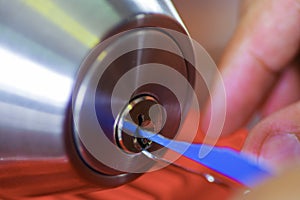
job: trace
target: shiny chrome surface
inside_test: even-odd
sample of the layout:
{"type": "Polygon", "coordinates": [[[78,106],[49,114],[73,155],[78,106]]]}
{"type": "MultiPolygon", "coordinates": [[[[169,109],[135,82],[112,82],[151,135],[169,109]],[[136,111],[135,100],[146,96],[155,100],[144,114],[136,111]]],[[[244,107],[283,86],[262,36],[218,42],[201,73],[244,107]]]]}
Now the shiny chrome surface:
{"type": "Polygon", "coordinates": [[[163,120],[165,114],[162,109],[160,109],[159,105],[156,99],[151,96],[147,95],[143,95],[134,99],[125,106],[118,116],[116,120],[115,127],[115,141],[119,147],[127,153],[139,153],[145,150],[150,148],[153,142],[145,138],[141,138],[137,135],[130,135],[122,130],[123,128],[123,124],[125,120],[132,121],[136,124],[150,131],[157,132],[161,129],[163,120]],[[156,112],[154,112],[150,118],[150,110],[152,106],[157,106],[158,108],[156,112]]]}
{"type": "MultiPolygon", "coordinates": [[[[186,82],[182,82],[178,75],[186,80],[193,76],[188,70],[185,61],[179,55],[183,53],[173,38],[161,29],[144,27],[143,29],[136,29],[124,32],[111,38],[111,41],[104,41],[93,50],[82,64],[81,69],[81,75],[78,79],[73,95],[74,123],[75,136],[80,155],[90,167],[97,171],[109,174],[120,174],[125,172],[138,173],[142,173],[148,170],[153,161],[147,158],[142,153],[131,155],[126,154],[117,147],[115,142],[114,129],[115,120],[124,107],[134,99],[143,96],[151,96],[157,100],[158,104],[164,107],[168,116],[163,128],[160,133],[171,138],[176,134],[179,128],[181,119],[184,118],[182,110],[188,102],[188,91],[186,82]],[[176,53],[173,53],[159,49],[159,46],[166,47],[176,53]],[[106,169],[108,165],[111,169],[106,169]]],[[[146,105],[139,107],[136,111],[135,119],[139,114],[146,113],[146,105]]],[[[130,143],[130,139],[126,142],[130,143]]]]}
{"type": "Polygon", "coordinates": [[[41,195],[65,192],[81,192],[118,186],[136,178],[137,174],[117,174],[111,175],[93,170],[81,159],[73,137],[71,107],[71,97],[74,86],[81,74],[79,68],[88,54],[99,42],[116,33],[138,27],[163,27],[185,32],[183,25],[170,1],[166,0],[139,0],[88,0],[74,0],[70,1],[50,0],[37,1],[33,0],[12,1],[0,0],[0,144],[0,197],[41,195]]]}

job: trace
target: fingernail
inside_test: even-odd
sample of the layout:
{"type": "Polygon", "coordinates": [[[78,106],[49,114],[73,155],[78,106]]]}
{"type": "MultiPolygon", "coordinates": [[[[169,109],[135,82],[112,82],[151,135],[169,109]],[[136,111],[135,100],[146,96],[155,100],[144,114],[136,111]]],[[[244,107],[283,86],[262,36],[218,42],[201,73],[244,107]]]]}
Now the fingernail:
{"type": "Polygon", "coordinates": [[[259,158],[259,163],[266,165],[270,167],[275,170],[279,170],[285,166],[295,161],[296,161],[300,160],[300,143],[296,135],[292,134],[288,133],[290,134],[279,134],[268,137],[263,144],[263,145],[260,151],[259,158]]]}

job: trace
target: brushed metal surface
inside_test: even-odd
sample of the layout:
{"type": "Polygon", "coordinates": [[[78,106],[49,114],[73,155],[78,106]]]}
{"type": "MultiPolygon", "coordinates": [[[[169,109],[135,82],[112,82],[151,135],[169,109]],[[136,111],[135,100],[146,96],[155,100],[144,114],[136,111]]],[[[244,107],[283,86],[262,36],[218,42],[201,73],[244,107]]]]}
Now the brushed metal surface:
{"type": "Polygon", "coordinates": [[[136,178],[138,175],[129,173],[125,174],[110,175],[93,170],[84,162],[78,152],[74,138],[72,127],[71,104],[71,97],[76,80],[80,75],[79,67],[88,54],[99,42],[116,33],[138,27],[170,28],[185,33],[185,29],[171,2],[167,0],[140,0],[68,0],[64,1],[56,0],[25,0],[21,1],[15,0],[8,1],[0,0],[0,144],[0,197],[23,196],[33,196],[58,193],[77,193],[113,187],[124,184],[136,178]]]}

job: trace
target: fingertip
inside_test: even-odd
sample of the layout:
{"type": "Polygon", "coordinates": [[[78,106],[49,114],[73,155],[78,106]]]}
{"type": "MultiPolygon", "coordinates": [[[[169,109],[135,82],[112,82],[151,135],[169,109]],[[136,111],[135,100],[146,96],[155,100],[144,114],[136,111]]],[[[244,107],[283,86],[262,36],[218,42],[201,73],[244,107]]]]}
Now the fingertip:
{"type": "Polygon", "coordinates": [[[270,136],[264,141],[260,150],[258,157],[258,162],[261,164],[270,166],[272,168],[277,171],[283,168],[287,165],[295,162],[300,159],[300,143],[296,135],[291,133],[280,133],[282,134],[278,134],[270,136]]]}
{"type": "Polygon", "coordinates": [[[272,114],[260,122],[250,131],[249,135],[246,140],[242,151],[247,154],[255,155],[258,163],[265,165],[276,172],[280,171],[293,164],[300,161],[300,149],[299,134],[300,130],[299,125],[300,103],[296,103],[272,114]]]}

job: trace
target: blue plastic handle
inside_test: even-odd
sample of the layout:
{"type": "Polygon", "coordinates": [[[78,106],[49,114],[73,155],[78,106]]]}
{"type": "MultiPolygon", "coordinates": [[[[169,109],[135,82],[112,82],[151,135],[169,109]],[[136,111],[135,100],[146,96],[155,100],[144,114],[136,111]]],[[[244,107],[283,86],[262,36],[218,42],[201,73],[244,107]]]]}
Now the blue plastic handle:
{"type": "Polygon", "coordinates": [[[271,176],[271,173],[266,169],[250,160],[236,151],[231,149],[227,148],[212,146],[201,144],[192,144],[185,142],[173,140],[166,138],[161,135],[150,132],[138,127],[138,126],[133,123],[128,121],[124,121],[123,126],[123,130],[130,133],[135,136],[137,132],[139,137],[147,138],[154,142],[159,144],[180,154],[199,163],[227,177],[243,184],[248,187],[252,187],[271,176]],[[204,156],[199,157],[199,153],[201,148],[209,148],[210,152],[204,156]]]}

